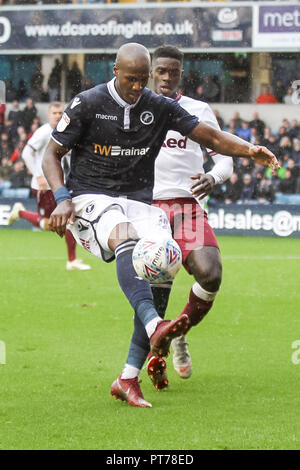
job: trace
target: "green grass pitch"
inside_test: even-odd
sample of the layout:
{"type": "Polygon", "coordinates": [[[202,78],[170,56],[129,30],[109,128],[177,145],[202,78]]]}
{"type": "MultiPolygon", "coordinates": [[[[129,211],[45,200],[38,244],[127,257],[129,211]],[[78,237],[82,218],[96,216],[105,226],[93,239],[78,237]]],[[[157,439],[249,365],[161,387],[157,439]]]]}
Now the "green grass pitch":
{"type": "MultiPolygon", "coordinates": [[[[90,272],[69,272],[65,271],[66,251],[64,241],[53,233],[0,229],[0,345],[6,347],[6,364],[0,365],[0,449],[89,449],[124,450],[265,449],[300,449],[300,412],[299,403],[300,365],[292,357],[300,357],[292,346],[296,340],[300,340],[299,289],[300,241],[295,239],[274,239],[219,237],[223,260],[223,283],[213,308],[205,320],[188,334],[193,364],[193,376],[187,380],[180,379],[173,370],[170,356],[168,363],[170,388],[162,392],[156,392],[143,369],[141,375],[144,397],[153,404],[153,409],[137,409],[109,397],[110,386],[123,367],[132,330],[132,312],[117,283],[114,263],[107,265],[78,248],[78,255],[93,266],[90,272]]],[[[186,302],[192,280],[182,269],[176,279],[166,317],[172,318],[180,313],[186,302]]]]}

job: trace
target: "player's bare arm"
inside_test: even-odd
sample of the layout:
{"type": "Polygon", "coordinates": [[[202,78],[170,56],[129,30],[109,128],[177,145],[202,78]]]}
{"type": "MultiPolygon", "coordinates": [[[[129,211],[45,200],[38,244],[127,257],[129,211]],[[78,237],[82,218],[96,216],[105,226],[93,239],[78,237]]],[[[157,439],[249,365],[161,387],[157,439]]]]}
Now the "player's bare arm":
{"type": "Polygon", "coordinates": [[[253,159],[257,163],[270,167],[271,169],[280,168],[280,166],[274,154],[264,146],[255,146],[232,134],[222,131],[217,130],[203,123],[199,123],[193,130],[188,137],[202,145],[215,151],[220,154],[227,155],[238,158],[244,157],[253,159]]]}
{"type": "MultiPolygon", "coordinates": [[[[64,179],[63,172],[60,161],[62,157],[66,154],[68,150],[55,142],[55,141],[51,139],[46,149],[44,154],[42,167],[44,174],[53,193],[64,186],[64,179]]],[[[50,230],[57,232],[60,237],[63,237],[65,233],[67,223],[74,223],[75,216],[74,207],[70,198],[59,203],[51,215],[49,222],[50,230]]]]}

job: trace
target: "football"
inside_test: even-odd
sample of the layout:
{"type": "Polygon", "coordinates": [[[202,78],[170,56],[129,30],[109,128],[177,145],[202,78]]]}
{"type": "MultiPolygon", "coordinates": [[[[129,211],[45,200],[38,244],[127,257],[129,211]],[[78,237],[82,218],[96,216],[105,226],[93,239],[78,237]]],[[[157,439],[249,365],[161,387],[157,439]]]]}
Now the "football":
{"type": "Polygon", "coordinates": [[[182,256],[180,248],[176,241],[169,236],[163,238],[161,235],[156,237],[151,236],[148,238],[145,237],[140,239],[134,248],[132,257],[135,270],[139,277],[151,283],[158,283],[168,281],[172,281],[182,265],[182,256]]]}

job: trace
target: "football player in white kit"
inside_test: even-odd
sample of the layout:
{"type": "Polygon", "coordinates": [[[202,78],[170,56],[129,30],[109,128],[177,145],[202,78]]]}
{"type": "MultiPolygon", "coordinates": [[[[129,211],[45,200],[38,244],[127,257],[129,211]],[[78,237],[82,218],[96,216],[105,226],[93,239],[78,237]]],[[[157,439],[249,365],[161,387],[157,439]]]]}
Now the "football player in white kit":
{"type": "MultiPolygon", "coordinates": [[[[49,142],[51,134],[54,128],[60,120],[63,112],[63,108],[60,102],[53,102],[49,105],[48,116],[48,122],[37,129],[27,143],[22,153],[22,157],[32,176],[31,184],[32,192],[36,198],[38,211],[34,212],[26,210],[23,204],[19,202],[15,203],[10,214],[8,222],[9,226],[19,219],[23,218],[35,226],[45,230],[49,230],[48,221],[52,212],[56,208],[56,203],[52,192],[44,176],[42,169],[42,160],[43,154],[49,142]]],[[[76,258],[76,242],[70,230],[66,230],[65,236],[68,259],[66,265],[66,270],[89,270],[90,266],[84,263],[79,259],[76,258]]]]}
{"type": "MultiPolygon", "coordinates": [[[[222,270],[221,259],[218,245],[215,235],[207,220],[207,215],[204,209],[204,201],[214,185],[222,183],[230,177],[233,171],[233,162],[231,157],[225,157],[208,150],[215,164],[211,171],[205,174],[203,167],[203,153],[200,145],[175,131],[169,131],[155,163],[155,181],[153,193],[153,204],[165,211],[170,221],[174,238],[181,248],[183,257],[183,264],[188,273],[193,275],[196,281],[192,287],[188,301],[182,313],[188,314],[190,321],[190,327],[198,324],[211,308],[220,286],[222,270]],[[191,169],[197,173],[192,182],[191,177],[191,169]]],[[[198,117],[200,121],[218,130],[219,126],[213,112],[207,103],[181,95],[178,90],[182,75],[183,54],[178,48],[171,46],[161,46],[154,51],[152,65],[153,85],[156,92],[177,101],[180,105],[190,113],[198,117]]],[[[172,340],[173,360],[174,368],[181,378],[189,378],[192,373],[192,364],[185,336],[181,336],[172,340]]],[[[160,390],[168,385],[165,360],[161,358],[155,358],[149,352],[148,373],[155,387],[160,390]]],[[[155,305],[161,317],[164,317],[171,289],[173,283],[168,283],[161,285],[153,285],[152,289],[155,305]]]]}

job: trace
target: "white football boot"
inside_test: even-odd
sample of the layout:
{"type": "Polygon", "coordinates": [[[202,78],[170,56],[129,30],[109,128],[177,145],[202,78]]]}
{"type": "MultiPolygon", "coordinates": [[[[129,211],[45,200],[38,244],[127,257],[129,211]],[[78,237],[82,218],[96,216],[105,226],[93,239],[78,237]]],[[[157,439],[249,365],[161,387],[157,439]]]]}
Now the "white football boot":
{"type": "Polygon", "coordinates": [[[187,348],[188,344],[184,335],[180,336],[172,340],[171,345],[173,352],[173,365],[175,370],[181,378],[188,379],[192,374],[192,364],[191,357],[187,348]]]}
{"type": "Polygon", "coordinates": [[[70,271],[73,270],[90,270],[91,268],[92,267],[86,264],[83,264],[81,259],[75,259],[72,261],[67,261],[66,268],[66,269],[70,271]]]}
{"type": "Polygon", "coordinates": [[[22,203],[18,202],[16,203],[15,203],[10,213],[8,220],[8,225],[12,225],[16,220],[20,219],[19,212],[20,211],[25,210],[25,208],[22,203]]]}

